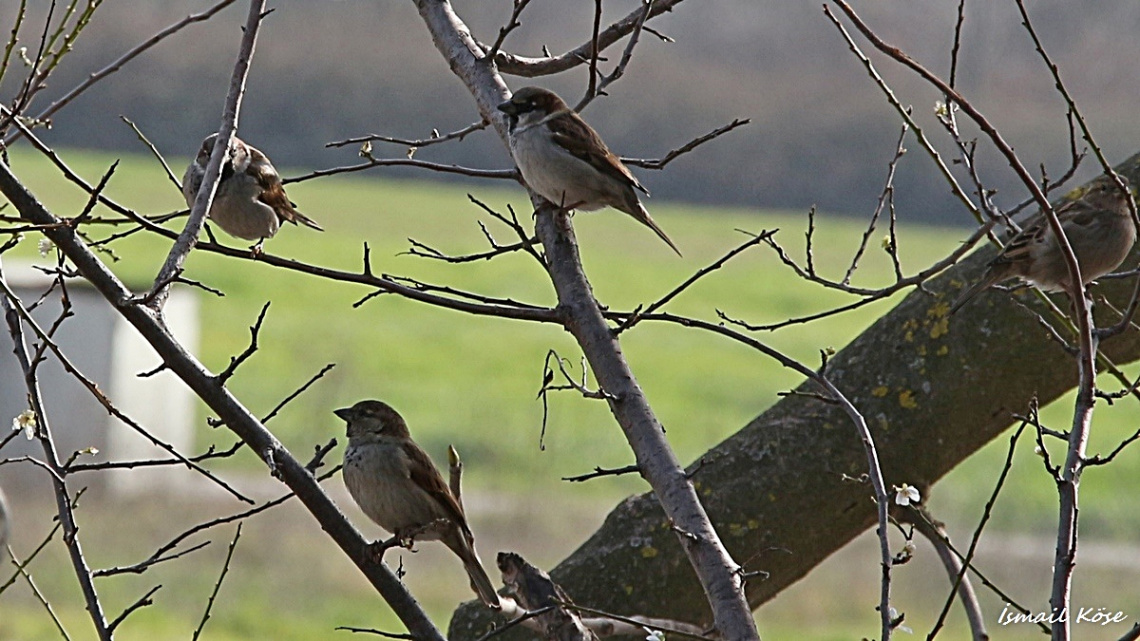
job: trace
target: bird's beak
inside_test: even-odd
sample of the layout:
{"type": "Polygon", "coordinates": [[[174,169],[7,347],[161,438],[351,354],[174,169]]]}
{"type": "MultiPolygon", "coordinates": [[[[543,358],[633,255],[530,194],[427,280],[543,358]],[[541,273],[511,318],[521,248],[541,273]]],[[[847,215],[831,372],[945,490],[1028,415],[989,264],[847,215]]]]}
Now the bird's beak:
{"type": "Polygon", "coordinates": [[[509,100],[505,101],[498,105],[497,109],[502,112],[510,116],[517,116],[519,113],[517,106],[509,100]]]}
{"type": "Polygon", "coordinates": [[[351,408],[342,408],[336,409],[333,413],[344,421],[348,422],[352,416],[352,412],[351,408]]]}

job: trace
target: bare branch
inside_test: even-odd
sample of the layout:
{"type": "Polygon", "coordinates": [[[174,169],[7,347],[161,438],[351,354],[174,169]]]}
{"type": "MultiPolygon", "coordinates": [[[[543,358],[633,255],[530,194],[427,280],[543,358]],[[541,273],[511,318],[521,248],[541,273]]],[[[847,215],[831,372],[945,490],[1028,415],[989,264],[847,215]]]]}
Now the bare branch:
{"type": "Polygon", "coordinates": [[[232,377],[238,367],[257,351],[258,347],[258,336],[271,301],[267,301],[260,310],[254,325],[250,327],[251,338],[247,347],[238,356],[230,358],[230,362],[224,370],[216,376],[217,383],[223,385],[232,377]]]}
{"type": "MultiPolygon", "coordinates": [[[[700,269],[687,279],[672,290],[656,301],[642,308],[640,306],[622,323],[614,331],[616,336],[637,324],[643,315],[654,313],[702,278],[724,266],[729,260],[755,246],[768,240],[779,229],[763,230],[758,234],[752,234],[750,239],[729,251],[708,266],[700,269]]],[[[742,230],[737,230],[747,234],[742,230]]]]}
{"type": "Polygon", "coordinates": [[[576,476],[562,477],[562,481],[575,482],[582,482],[596,478],[607,476],[617,476],[632,473],[640,473],[640,468],[636,465],[629,465],[618,468],[609,468],[595,467],[593,472],[576,476]]]}
{"type": "Polygon", "coordinates": [[[182,186],[181,182],[174,173],[165,159],[155,146],[145,135],[135,123],[124,115],[120,115],[120,119],[128,125],[135,133],[139,139],[151,152],[163,168],[168,178],[175,187],[178,192],[181,193],[182,186]]]}
{"type": "MultiPolygon", "coordinates": [[[[75,267],[152,346],[174,374],[184,381],[267,465],[271,462],[277,474],[296,494],[322,526],[381,594],[409,629],[425,641],[442,641],[442,635],[394,575],[382,564],[377,563],[366,554],[367,543],[325,494],[311,473],[223,387],[216,384],[211,373],[186,352],[151,309],[129,303],[132,295],[68,227],[46,232],[75,267]]],[[[48,212],[24,187],[5,164],[0,163],[0,189],[26,220],[43,225],[58,224],[60,220],[48,212]]]]}
{"type": "Polygon", "coordinates": [[[242,524],[239,522],[236,529],[235,534],[228,548],[227,553],[220,575],[214,586],[212,593],[208,599],[206,608],[200,621],[192,636],[192,641],[197,641],[206,623],[209,619],[211,610],[223,582],[229,570],[235,548],[241,536],[242,524]]]}
{"type": "MultiPolygon", "coordinates": [[[[51,350],[65,371],[81,384],[102,405],[106,411],[152,443],[170,454],[183,464],[207,478],[243,502],[250,503],[254,502],[217,476],[197,463],[180,454],[173,446],[156,437],[134,420],[118,409],[102,391],[96,383],[81,372],[71,361],[62,350],[38,324],[20,302],[3,277],[0,269],[0,284],[5,308],[11,307],[34,332],[43,344],[51,350]]],[[[61,469],[65,475],[68,471],[67,466],[62,466],[61,469]]]]}
{"type": "Polygon", "coordinates": [[[511,15],[506,25],[500,28],[499,33],[495,41],[483,56],[485,60],[493,61],[498,55],[507,37],[512,31],[521,26],[519,19],[522,12],[529,5],[530,0],[513,0],[513,6],[511,15]]]}
{"type": "Polygon", "coordinates": [[[743,119],[735,119],[731,122],[691,141],[680,147],[670,151],[660,159],[650,159],[622,158],[623,164],[656,170],[662,169],[670,162],[678,157],[687,153],[704,144],[740,127],[750,124],[751,120],[747,118],[743,119]]]}
{"type": "Polygon", "coordinates": [[[484,120],[469,125],[461,129],[442,135],[434,129],[430,138],[420,139],[407,139],[376,134],[370,134],[328,143],[324,147],[331,148],[373,142],[382,142],[400,145],[409,146],[409,156],[413,150],[454,140],[462,141],[470,133],[483,130],[489,125],[488,121],[484,120]]]}
{"type": "MultiPolygon", "coordinates": [[[[44,121],[96,83],[117,71],[134,58],[190,24],[207,20],[236,0],[222,0],[209,8],[196,14],[192,14],[180,21],[171,25],[125,53],[106,67],[90,75],[81,83],[61,97],[35,116],[35,120],[44,121]]],[[[4,146],[9,146],[24,133],[18,130],[4,139],[4,146]]],[[[8,52],[6,52],[4,66],[6,66],[8,52]]],[[[0,78],[4,69],[0,66],[0,78]]],[[[14,28],[19,29],[19,20],[14,28]]],[[[21,9],[20,18],[24,15],[21,9]]]]}
{"type": "MultiPolygon", "coordinates": [[[[556,74],[589,62],[593,43],[592,39],[578,47],[558,56],[549,56],[541,58],[523,57],[500,51],[495,58],[496,67],[502,74],[524,77],[535,77],[556,74]]],[[[645,11],[640,7],[600,32],[597,39],[598,50],[603,51],[634,30],[645,11]]],[[[684,0],[656,0],[649,15],[649,19],[670,11],[684,0]]],[[[486,51],[489,47],[472,43],[481,50],[486,51]]]]}
{"type": "Polygon", "coordinates": [[[391,166],[406,166],[417,167],[443,173],[447,173],[475,177],[496,179],[519,180],[519,173],[513,169],[478,169],[418,160],[411,158],[374,158],[368,155],[366,162],[358,164],[318,170],[297,177],[283,178],[282,184],[296,183],[329,176],[366,170],[374,167],[391,166]]]}
{"type": "MultiPolygon", "coordinates": [[[[34,413],[37,422],[35,432],[44,452],[45,463],[52,471],[54,493],[56,500],[58,517],[63,525],[64,541],[68,549],[71,562],[97,635],[103,641],[111,641],[111,632],[108,628],[101,602],[94,586],[91,571],[83,554],[68,488],[59,461],[37,379],[32,369],[19,315],[7,296],[0,299],[0,305],[4,310],[9,333],[15,346],[14,350],[23,374],[30,408],[34,413]]],[[[8,292],[8,287],[0,265],[0,282],[8,292]]],[[[6,166],[0,163],[0,171],[6,170],[6,166]]]]}
{"type": "Polygon", "coordinates": [[[151,290],[147,306],[160,313],[168,294],[170,280],[181,272],[184,261],[195,245],[216,192],[224,160],[228,156],[230,142],[236,132],[246,82],[260,25],[265,15],[265,0],[251,0],[236,63],[234,67],[229,92],[226,98],[222,121],[202,182],[197,194],[188,220],[155,279],[155,283],[151,290]]]}
{"type": "Polygon", "coordinates": [[[162,585],[155,585],[141,597],[128,607],[107,626],[112,634],[119,624],[121,624],[130,614],[143,607],[149,606],[153,604],[153,600],[151,598],[157,591],[163,587],[162,585]]]}
{"type": "MultiPolygon", "coordinates": [[[[48,613],[49,616],[65,641],[71,641],[71,637],[56,613],[50,603],[34,581],[32,577],[26,570],[27,565],[31,562],[32,556],[22,563],[12,553],[12,563],[17,568],[16,573],[11,580],[4,586],[0,587],[0,592],[14,581],[18,577],[23,577],[29,586],[36,598],[48,613]]],[[[53,535],[58,529],[58,522],[56,528],[52,530],[53,535]]],[[[10,555],[12,550],[8,548],[10,555]]]]}

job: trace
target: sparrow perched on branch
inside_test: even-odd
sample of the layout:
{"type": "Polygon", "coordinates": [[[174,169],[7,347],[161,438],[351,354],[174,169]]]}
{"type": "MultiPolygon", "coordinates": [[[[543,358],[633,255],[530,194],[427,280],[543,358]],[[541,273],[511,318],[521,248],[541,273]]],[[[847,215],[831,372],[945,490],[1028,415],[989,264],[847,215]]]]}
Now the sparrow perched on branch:
{"type": "MultiPolygon", "coordinates": [[[[283,220],[294,224],[301,223],[319,231],[324,231],[316,222],[297,211],[285,192],[278,172],[263,153],[234,136],[223,165],[214,200],[208,216],[229,234],[241,239],[258,241],[254,248],[259,248],[264,239],[274,237],[283,220]]],[[[205,138],[195,159],[188,167],[182,181],[183,194],[188,206],[192,208],[197,193],[201,186],[217,135],[213,133],[205,138]]]]}
{"type": "Polygon", "coordinates": [[[525,87],[514,93],[511,99],[498,105],[498,109],[509,117],[509,141],[512,154],[527,185],[545,199],[562,208],[590,211],[609,206],[628,214],[651,229],[679,255],[677,247],[653,220],[639,200],[635,189],[648,194],[628,168],[610,151],[597,133],[556,94],[538,87],[525,87]]]}
{"type": "MultiPolygon", "coordinates": [[[[1078,197],[1055,208],[1055,212],[1078,261],[1082,282],[1086,284],[1118,267],[1128,255],[1136,239],[1137,232],[1128,207],[1128,194],[1120,189],[1110,177],[1102,176],[1088,186],[1078,197]]],[[[990,263],[979,281],[961,293],[950,309],[951,315],[980,292],[999,282],[1016,277],[1028,282],[1047,292],[1067,291],[1071,283],[1066,261],[1047,218],[1040,211],[1027,222],[1025,228],[1014,236],[990,263]]]]}
{"type": "Polygon", "coordinates": [[[390,406],[380,401],[364,400],[349,408],[338,409],[333,412],[347,423],[348,444],[344,456],[343,480],[353,499],[370,519],[402,540],[406,538],[441,541],[462,560],[474,590],[484,604],[492,608],[500,608],[499,598],[474,549],[474,538],[466,520],[464,511],[425,451],[413,441],[403,418],[390,406]]]}

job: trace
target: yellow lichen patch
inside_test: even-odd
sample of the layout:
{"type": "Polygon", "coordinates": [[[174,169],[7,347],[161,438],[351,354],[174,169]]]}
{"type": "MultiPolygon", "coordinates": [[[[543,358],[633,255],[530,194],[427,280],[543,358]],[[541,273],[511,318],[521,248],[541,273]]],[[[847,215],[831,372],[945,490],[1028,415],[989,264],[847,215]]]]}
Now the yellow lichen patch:
{"type": "Polygon", "coordinates": [[[938,302],[927,310],[926,315],[932,318],[943,318],[949,316],[950,305],[946,302],[938,302]]]}
{"type": "Polygon", "coordinates": [[[949,353],[949,349],[948,345],[943,345],[937,350],[936,354],[940,356],[944,356],[948,354],[949,353]]]}
{"type": "Polygon", "coordinates": [[[648,559],[656,557],[658,554],[658,550],[651,546],[646,546],[641,549],[641,556],[648,559]]]}
{"type": "Polygon", "coordinates": [[[919,345],[917,351],[920,356],[926,356],[927,354],[927,349],[925,345],[919,345]]]}
{"type": "Polygon", "coordinates": [[[906,409],[914,409],[918,407],[918,403],[914,397],[914,393],[910,390],[905,390],[899,393],[899,402],[900,406],[906,409]]]}
{"type": "Polygon", "coordinates": [[[914,338],[914,330],[918,329],[920,326],[917,320],[913,319],[909,319],[901,326],[904,331],[904,340],[907,342],[913,342],[914,338]]]}
{"type": "Polygon", "coordinates": [[[632,594],[633,590],[633,586],[631,585],[624,585],[623,589],[627,595],[627,596],[632,594]]]}
{"type": "Polygon", "coordinates": [[[742,524],[736,523],[729,523],[729,531],[730,535],[735,536],[741,536],[749,531],[742,524]]]}
{"type": "Polygon", "coordinates": [[[752,530],[758,529],[760,525],[759,521],[755,519],[750,519],[747,523],[748,528],[752,530]]]}
{"type": "Polygon", "coordinates": [[[871,390],[871,394],[876,397],[879,398],[885,397],[889,392],[889,388],[886,386],[880,386],[871,390]]]}
{"type": "Polygon", "coordinates": [[[930,332],[930,337],[933,339],[937,339],[947,334],[948,333],[949,319],[948,317],[944,317],[933,323],[930,332]]]}

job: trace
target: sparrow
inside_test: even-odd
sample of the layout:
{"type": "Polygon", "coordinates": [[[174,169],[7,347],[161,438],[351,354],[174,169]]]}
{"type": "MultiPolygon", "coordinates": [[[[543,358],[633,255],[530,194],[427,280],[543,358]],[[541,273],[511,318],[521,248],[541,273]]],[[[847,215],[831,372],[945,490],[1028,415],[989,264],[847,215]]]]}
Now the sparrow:
{"type": "MultiPolygon", "coordinates": [[[[267,157],[260,151],[234,136],[221,170],[221,174],[209,217],[230,235],[241,239],[257,241],[255,251],[260,248],[262,242],[276,234],[283,220],[294,224],[301,223],[319,231],[324,231],[316,222],[297,211],[285,193],[280,176],[267,157]]],[[[195,159],[188,167],[183,177],[182,188],[187,205],[192,208],[197,193],[201,186],[217,135],[213,133],[204,139],[195,159]]]]}
{"type": "MultiPolygon", "coordinates": [[[[1077,259],[1084,285],[1117,268],[1128,255],[1137,237],[1137,232],[1128,207],[1129,193],[1121,190],[1109,176],[1102,176],[1087,186],[1079,196],[1056,207],[1055,212],[1077,259]]],[[[1022,231],[1014,235],[988,266],[979,281],[961,293],[950,309],[950,314],[954,313],[978,293],[997,283],[1016,277],[1028,282],[1047,292],[1068,291],[1070,284],[1070,275],[1062,252],[1046,216],[1039,210],[1022,231]]]]}
{"type": "Polygon", "coordinates": [[[591,211],[610,206],[629,215],[650,228],[680,256],[681,252],[651,217],[640,201],[635,190],[648,193],[626,166],[607,147],[599,135],[555,93],[537,87],[524,87],[496,108],[508,116],[510,150],[526,184],[543,198],[562,208],[591,211]]]}
{"type": "Polygon", "coordinates": [[[463,510],[426,452],[412,440],[406,423],[397,411],[385,403],[374,400],[363,400],[348,408],[337,409],[333,412],[347,423],[348,444],[344,453],[343,480],[354,501],[371,520],[400,539],[415,537],[424,540],[439,540],[460,558],[468,574],[473,589],[486,606],[500,608],[499,598],[474,549],[474,539],[463,510]]]}

